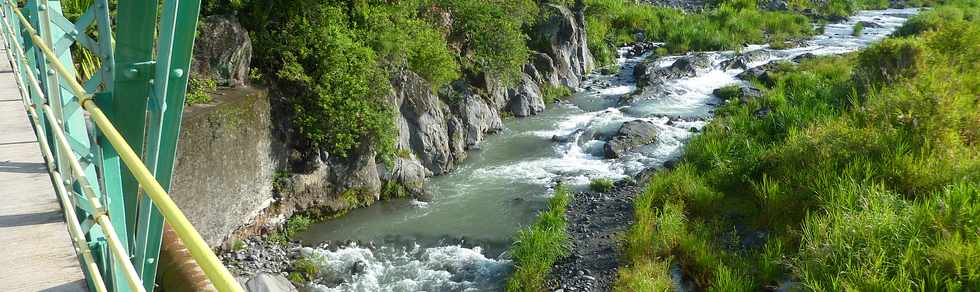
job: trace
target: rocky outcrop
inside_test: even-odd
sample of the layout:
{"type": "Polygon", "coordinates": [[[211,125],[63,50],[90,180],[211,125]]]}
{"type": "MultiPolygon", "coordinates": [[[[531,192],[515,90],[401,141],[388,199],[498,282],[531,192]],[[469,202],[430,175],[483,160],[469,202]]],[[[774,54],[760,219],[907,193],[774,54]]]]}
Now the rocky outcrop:
{"type": "Polygon", "coordinates": [[[705,53],[694,53],[679,58],[670,65],[662,67],[657,66],[653,61],[642,62],[633,68],[633,75],[637,80],[637,84],[640,89],[637,93],[625,96],[619,103],[628,104],[636,100],[661,96],[665,93],[663,85],[668,81],[685,77],[693,77],[711,70],[713,63],[712,57],[705,53]]]}
{"type": "Polygon", "coordinates": [[[193,52],[193,57],[190,69],[192,76],[199,78],[207,78],[216,80],[219,84],[227,86],[242,86],[248,81],[252,51],[251,41],[248,32],[242,27],[234,16],[213,15],[203,18],[200,22],[193,52]]]}
{"type": "Polygon", "coordinates": [[[694,53],[682,57],[676,60],[672,65],[664,67],[657,67],[650,63],[642,63],[637,65],[634,69],[634,75],[637,79],[639,87],[644,87],[661,84],[666,81],[684,77],[693,77],[698,75],[711,69],[712,63],[710,55],[703,53],[694,53]]]}
{"type": "Polygon", "coordinates": [[[510,98],[510,110],[516,117],[526,117],[540,112],[545,109],[545,105],[540,87],[531,75],[525,73],[517,87],[509,90],[508,94],[510,98]]]}
{"type": "Polygon", "coordinates": [[[742,84],[734,88],[726,87],[716,89],[711,93],[718,97],[730,101],[736,100],[742,104],[746,104],[752,100],[761,97],[763,94],[761,90],[751,85],[742,84]]]}
{"type": "Polygon", "coordinates": [[[657,137],[658,129],[656,125],[650,121],[640,120],[635,120],[624,123],[617,132],[610,140],[606,142],[604,150],[607,158],[618,158],[624,156],[630,150],[636,147],[655,142],[657,137]]]}
{"type": "Polygon", "coordinates": [[[452,169],[455,162],[450,145],[450,137],[447,125],[451,114],[446,104],[431,91],[431,87],[420,77],[414,73],[407,71],[394,75],[391,81],[394,88],[393,104],[398,109],[397,122],[407,126],[399,131],[399,150],[408,151],[415,155],[427,169],[436,174],[442,174],[452,169]]]}
{"type": "MultiPolygon", "coordinates": [[[[248,165],[227,165],[220,168],[253,172],[260,165],[263,172],[250,176],[212,178],[221,171],[209,165],[195,164],[196,171],[182,171],[191,175],[182,178],[185,186],[209,186],[177,193],[185,200],[179,204],[199,204],[201,212],[187,215],[199,226],[206,226],[202,232],[213,246],[230,243],[228,239],[245,237],[281,226],[290,215],[300,212],[326,216],[396,196],[427,197],[423,187],[427,177],[449,173],[467,156],[467,151],[477,149],[485,137],[504,128],[500,113],[507,111],[519,117],[537,114],[545,109],[542,91],[543,86],[560,86],[577,87],[580,81],[593,67],[593,60],[587,46],[583,15],[561,6],[547,5],[543,8],[542,18],[531,37],[544,46],[532,53],[517,83],[508,83],[495,76],[481,76],[474,80],[457,80],[450,88],[435,92],[430,84],[417,74],[407,70],[393,72],[390,77],[392,89],[387,99],[394,108],[393,122],[398,131],[394,157],[382,161],[372,143],[363,143],[345,158],[302,144],[291,124],[289,99],[273,96],[271,109],[267,103],[263,127],[266,131],[259,146],[250,144],[254,136],[238,135],[220,143],[259,150],[237,154],[241,160],[225,159],[220,163],[229,164],[259,161],[248,165]],[[226,195],[227,199],[214,199],[226,195]],[[229,212],[212,212],[221,209],[229,212]]],[[[247,53],[233,49],[247,46],[247,33],[230,17],[208,17],[202,27],[211,27],[199,40],[197,74],[221,80],[226,85],[242,85],[248,75],[247,53]]],[[[196,145],[184,150],[189,157],[196,155],[220,156],[230,154],[218,151],[202,152],[206,147],[196,145]]],[[[256,131],[255,127],[229,128],[224,131],[256,131]]],[[[289,92],[285,89],[273,88],[273,92],[289,92]]],[[[196,135],[206,136],[207,131],[197,131],[196,135]]]]}
{"type": "Polygon", "coordinates": [[[452,111],[459,120],[462,127],[463,135],[465,139],[465,145],[467,149],[477,147],[480,142],[483,141],[486,135],[499,131],[504,127],[497,107],[491,106],[484,98],[470,90],[468,90],[462,93],[462,99],[456,103],[452,111]]]}
{"type": "Polygon", "coordinates": [[[769,72],[777,69],[785,65],[785,61],[773,61],[757,67],[750,68],[741,73],[735,77],[747,81],[756,80],[768,85],[771,85],[772,81],[769,75],[769,72]]]}
{"type": "Polygon", "coordinates": [[[759,62],[766,60],[770,58],[770,53],[765,50],[755,50],[753,51],[745,52],[731,59],[723,61],[720,65],[724,70],[740,69],[744,69],[748,68],[751,63],[759,62]]]}
{"type": "Polygon", "coordinates": [[[541,51],[551,56],[559,80],[562,84],[571,88],[578,88],[582,76],[594,69],[594,61],[588,47],[583,15],[581,11],[573,12],[566,7],[552,4],[542,5],[542,18],[533,38],[544,45],[541,51]]]}

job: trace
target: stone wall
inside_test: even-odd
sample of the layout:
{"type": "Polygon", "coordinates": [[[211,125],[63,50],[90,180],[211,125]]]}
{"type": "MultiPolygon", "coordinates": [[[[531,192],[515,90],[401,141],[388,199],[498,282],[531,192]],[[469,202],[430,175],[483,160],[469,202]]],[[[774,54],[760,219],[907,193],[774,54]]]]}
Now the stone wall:
{"type": "Polygon", "coordinates": [[[272,182],[277,167],[271,141],[271,123],[269,101],[266,91],[247,87],[224,89],[213,95],[215,101],[209,104],[188,106],[185,110],[177,153],[171,196],[198,230],[210,246],[219,246],[236,230],[251,223],[257,215],[274,201],[272,182]]]}

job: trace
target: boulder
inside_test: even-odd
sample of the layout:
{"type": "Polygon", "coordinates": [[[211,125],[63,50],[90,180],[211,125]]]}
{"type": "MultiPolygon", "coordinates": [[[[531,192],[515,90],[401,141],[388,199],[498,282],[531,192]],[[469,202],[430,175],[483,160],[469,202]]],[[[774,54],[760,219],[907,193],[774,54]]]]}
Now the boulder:
{"type": "Polygon", "coordinates": [[[766,84],[771,85],[772,81],[769,75],[769,72],[778,69],[786,64],[782,61],[774,61],[763,65],[751,68],[750,68],[739,74],[735,77],[747,81],[753,80],[757,80],[766,84]]]}
{"type": "Polygon", "coordinates": [[[745,69],[749,67],[749,64],[756,62],[763,61],[770,58],[770,52],[763,50],[755,50],[753,51],[745,52],[731,59],[724,61],[720,64],[724,70],[745,69]]]}
{"type": "Polygon", "coordinates": [[[765,8],[769,10],[776,11],[784,11],[789,10],[789,5],[787,1],[785,0],[770,0],[769,2],[765,4],[765,8]]]}
{"type": "Polygon", "coordinates": [[[394,90],[391,102],[400,110],[397,118],[399,125],[399,142],[401,149],[410,149],[427,169],[434,174],[446,173],[454,167],[454,161],[450,146],[450,139],[447,127],[448,113],[448,106],[437,96],[432,93],[431,86],[415,73],[408,71],[403,71],[393,75],[391,82],[394,90]]]}
{"type": "Polygon", "coordinates": [[[545,105],[540,88],[530,75],[526,74],[522,74],[522,78],[516,88],[512,88],[507,91],[510,98],[510,110],[516,117],[525,117],[539,113],[545,109],[545,105]]]}
{"type": "Polygon", "coordinates": [[[499,114],[496,108],[491,106],[483,97],[468,90],[462,93],[462,100],[456,102],[453,107],[453,114],[459,119],[464,139],[465,138],[466,148],[470,148],[474,147],[483,140],[486,134],[495,132],[503,128],[503,124],[499,114]]]}
{"type": "Polygon", "coordinates": [[[739,86],[735,92],[725,92],[726,88],[721,88],[715,89],[712,93],[716,96],[728,100],[733,100],[737,99],[741,104],[745,104],[754,99],[761,97],[763,93],[761,90],[751,85],[746,85],[744,84],[739,86]]]}
{"type": "Polygon", "coordinates": [[[220,85],[229,86],[242,86],[248,81],[252,54],[252,47],[248,31],[241,26],[235,16],[227,15],[213,15],[204,18],[200,21],[198,33],[193,50],[193,57],[190,69],[191,74],[197,78],[215,79],[220,85]]]}
{"type": "Polygon", "coordinates": [[[539,41],[543,44],[540,49],[551,57],[560,83],[571,88],[577,88],[582,77],[593,69],[594,61],[587,44],[584,17],[580,11],[573,12],[569,9],[563,6],[552,4],[545,4],[541,10],[541,18],[535,30],[534,39],[539,41]]]}
{"type": "Polygon", "coordinates": [[[281,275],[263,272],[248,280],[245,286],[246,290],[250,292],[298,292],[297,288],[287,279],[281,275]]]}
{"type": "Polygon", "coordinates": [[[634,70],[634,76],[638,77],[638,84],[642,87],[661,84],[666,81],[684,77],[693,77],[708,71],[712,68],[712,62],[711,58],[708,54],[700,53],[696,53],[681,57],[675,61],[672,65],[664,67],[658,67],[651,64],[639,64],[634,70]]]}
{"type": "Polygon", "coordinates": [[[613,137],[607,141],[604,149],[606,158],[618,158],[623,156],[630,150],[636,147],[655,142],[659,131],[656,125],[649,121],[639,120],[635,120],[624,123],[613,137]]]}
{"type": "MultiPolygon", "coordinates": [[[[532,77],[533,77],[538,84],[545,84],[556,85],[561,84],[553,59],[547,54],[531,51],[531,66],[537,74],[533,74],[527,73],[532,77]]],[[[525,72],[527,72],[527,66],[525,66],[525,72]]]]}
{"type": "Polygon", "coordinates": [[[884,27],[880,24],[874,22],[866,21],[861,21],[857,22],[859,23],[865,28],[881,28],[884,27]]]}
{"type": "Polygon", "coordinates": [[[791,59],[792,61],[796,63],[800,63],[806,60],[817,58],[818,56],[812,53],[805,53],[796,56],[791,59]]]}

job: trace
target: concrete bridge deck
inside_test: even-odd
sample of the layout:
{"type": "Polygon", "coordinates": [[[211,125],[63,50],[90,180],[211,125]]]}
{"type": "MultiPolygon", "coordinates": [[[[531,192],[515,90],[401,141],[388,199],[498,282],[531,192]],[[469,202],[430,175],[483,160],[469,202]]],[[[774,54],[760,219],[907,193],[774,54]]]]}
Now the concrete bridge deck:
{"type": "Polygon", "coordinates": [[[68,233],[61,208],[42,157],[41,152],[28,117],[24,110],[20,95],[4,44],[0,40],[0,291],[86,291],[86,283],[68,233]]]}

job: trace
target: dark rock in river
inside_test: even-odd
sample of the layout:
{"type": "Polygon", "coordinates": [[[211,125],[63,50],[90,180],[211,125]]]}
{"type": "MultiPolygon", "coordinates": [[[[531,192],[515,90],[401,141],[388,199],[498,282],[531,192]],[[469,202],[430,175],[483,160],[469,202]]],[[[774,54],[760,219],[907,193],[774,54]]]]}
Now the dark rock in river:
{"type": "Polygon", "coordinates": [[[638,64],[634,70],[634,74],[637,78],[638,84],[641,87],[657,85],[669,80],[685,77],[693,77],[711,69],[712,63],[709,55],[702,53],[695,53],[677,59],[672,65],[665,67],[658,67],[653,64],[638,64]]]}
{"type": "Polygon", "coordinates": [[[883,26],[877,23],[868,21],[859,21],[858,23],[862,25],[865,28],[882,28],[883,26]]]}
{"type": "Polygon", "coordinates": [[[768,85],[772,85],[772,81],[769,76],[769,72],[778,69],[786,63],[783,61],[774,61],[763,65],[747,69],[747,70],[737,75],[735,77],[746,81],[757,80],[768,85]]]}
{"type": "Polygon", "coordinates": [[[658,134],[658,129],[656,125],[649,121],[639,120],[635,120],[624,123],[616,134],[605,144],[605,154],[607,158],[617,158],[621,157],[627,152],[635,147],[655,142],[658,134]]]}
{"type": "Polygon", "coordinates": [[[762,61],[770,58],[770,52],[763,50],[755,50],[753,51],[745,52],[731,59],[721,62],[720,66],[725,70],[740,69],[746,69],[750,63],[762,61]]]}
{"type": "Polygon", "coordinates": [[[763,92],[759,89],[751,85],[739,85],[737,91],[733,94],[723,92],[725,88],[719,88],[714,90],[712,94],[720,98],[727,98],[728,100],[732,100],[736,99],[742,104],[746,104],[750,101],[754,99],[762,96],[763,92]]]}
{"type": "Polygon", "coordinates": [[[800,63],[807,60],[813,59],[818,57],[817,55],[808,52],[794,57],[793,56],[792,61],[796,63],[800,63]]]}

